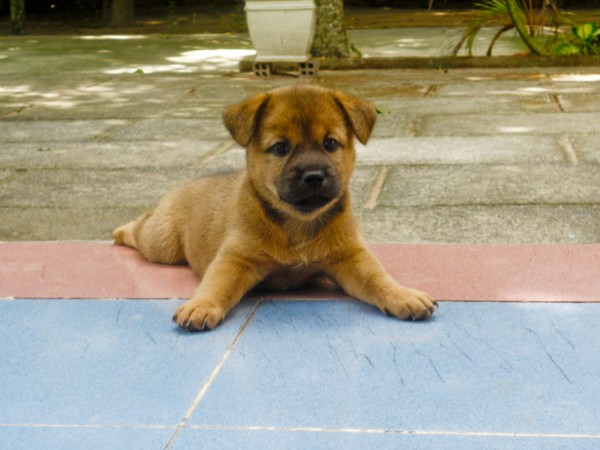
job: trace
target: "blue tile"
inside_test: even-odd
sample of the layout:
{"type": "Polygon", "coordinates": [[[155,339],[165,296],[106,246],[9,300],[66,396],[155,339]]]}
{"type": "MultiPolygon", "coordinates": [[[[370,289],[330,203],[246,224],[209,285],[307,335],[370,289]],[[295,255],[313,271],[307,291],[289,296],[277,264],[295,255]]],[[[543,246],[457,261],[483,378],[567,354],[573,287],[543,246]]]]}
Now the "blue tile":
{"type": "Polygon", "coordinates": [[[269,302],[262,304],[227,363],[192,416],[189,424],[203,426],[244,426],[376,429],[403,431],[407,430],[600,435],[600,304],[444,303],[430,322],[401,322],[357,302],[338,301],[334,302],[269,302]]]}
{"type": "Polygon", "coordinates": [[[390,432],[318,432],[291,430],[272,430],[186,429],[180,433],[168,450],[183,450],[199,448],[208,449],[265,450],[296,449],[346,449],[411,450],[524,450],[590,450],[599,446],[600,440],[583,438],[513,437],[504,436],[432,435],[402,434],[390,432]]]}
{"type": "Polygon", "coordinates": [[[127,424],[176,425],[180,420],[238,333],[253,305],[245,302],[234,310],[223,325],[212,333],[184,333],[169,320],[181,301],[17,300],[1,300],[0,305],[0,424],[127,424]]]}
{"type": "Polygon", "coordinates": [[[84,449],[89,450],[142,450],[163,449],[173,433],[173,429],[105,428],[27,427],[0,427],[0,440],[2,449],[18,450],[45,449],[78,450],[84,449]]]}

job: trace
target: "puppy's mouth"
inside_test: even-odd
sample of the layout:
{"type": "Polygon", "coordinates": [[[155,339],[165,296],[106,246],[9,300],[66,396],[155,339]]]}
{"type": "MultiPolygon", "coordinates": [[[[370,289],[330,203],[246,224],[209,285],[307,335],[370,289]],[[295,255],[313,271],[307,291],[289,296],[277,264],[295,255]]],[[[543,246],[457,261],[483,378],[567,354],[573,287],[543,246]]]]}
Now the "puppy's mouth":
{"type": "Polygon", "coordinates": [[[309,213],[321,208],[331,202],[334,199],[329,197],[315,194],[297,201],[291,203],[295,209],[301,212],[309,213]]]}
{"type": "Polygon", "coordinates": [[[280,179],[277,188],[280,200],[290,205],[297,211],[305,214],[309,214],[322,209],[333,203],[339,197],[341,190],[341,182],[335,174],[330,174],[324,169],[313,169],[315,170],[290,171],[293,178],[284,177],[280,179]]]}

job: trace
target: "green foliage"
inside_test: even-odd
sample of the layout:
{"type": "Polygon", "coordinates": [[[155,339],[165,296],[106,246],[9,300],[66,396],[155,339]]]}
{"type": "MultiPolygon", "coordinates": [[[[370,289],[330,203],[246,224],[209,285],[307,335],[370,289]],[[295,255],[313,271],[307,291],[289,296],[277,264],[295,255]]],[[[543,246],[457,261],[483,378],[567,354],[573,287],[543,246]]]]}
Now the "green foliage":
{"type": "Polygon", "coordinates": [[[574,55],[578,54],[589,55],[600,55],[600,26],[594,22],[576,25],[563,13],[556,6],[557,0],[484,0],[474,5],[479,8],[463,34],[452,50],[452,55],[457,55],[462,47],[466,46],[470,57],[472,53],[472,46],[479,31],[486,26],[496,25],[500,27],[488,47],[487,55],[491,56],[493,47],[499,37],[508,30],[516,29],[523,42],[528,46],[532,53],[543,55],[574,55]],[[570,27],[570,31],[562,32],[566,26],[570,27]]]}
{"type": "MultiPolygon", "coordinates": [[[[555,13],[557,10],[552,0],[545,0],[539,10],[538,3],[534,4],[532,0],[524,1],[526,0],[505,0],[510,18],[523,42],[527,45],[532,53],[539,55],[547,55],[547,51],[545,47],[539,44],[538,40],[535,39],[537,35],[542,34],[545,26],[545,15],[547,6],[552,6],[555,13]]],[[[555,16],[555,26],[557,23],[555,16]]]]}
{"type": "Polygon", "coordinates": [[[491,56],[493,47],[502,34],[510,30],[516,29],[519,35],[533,53],[546,54],[549,47],[555,37],[551,36],[543,37],[545,28],[552,27],[555,31],[564,21],[563,16],[556,6],[556,0],[484,0],[475,4],[478,9],[469,25],[453,49],[452,54],[456,55],[465,44],[470,56],[472,55],[472,45],[478,33],[483,27],[495,25],[499,27],[488,48],[487,55],[491,56]]]}
{"type": "Polygon", "coordinates": [[[570,34],[564,34],[560,36],[557,45],[553,48],[553,53],[557,55],[574,55],[578,54],[591,55],[600,55],[600,26],[594,22],[590,22],[584,24],[572,26],[570,34]]]}
{"type": "Polygon", "coordinates": [[[350,43],[350,50],[357,55],[357,57],[362,59],[363,57],[363,53],[354,45],[356,44],[350,43]]]}
{"type": "Polygon", "coordinates": [[[473,20],[469,23],[465,31],[458,42],[454,46],[452,50],[452,55],[456,55],[465,44],[468,51],[469,56],[472,56],[472,50],[473,44],[478,34],[482,28],[494,24],[501,23],[501,27],[492,40],[491,44],[488,48],[487,55],[491,56],[493,47],[497,39],[505,32],[514,28],[509,19],[507,7],[505,0],[484,0],[474,5],[479,9],[475,12],[473,20]]]}
{"type": "Polygon", "coordinates": [[[240,33],[248,31],[245,16],[243,10],[238,10],[238,11],[220,16],[219,23],[219,30],[222,32],[235,32],[240,33]]]}

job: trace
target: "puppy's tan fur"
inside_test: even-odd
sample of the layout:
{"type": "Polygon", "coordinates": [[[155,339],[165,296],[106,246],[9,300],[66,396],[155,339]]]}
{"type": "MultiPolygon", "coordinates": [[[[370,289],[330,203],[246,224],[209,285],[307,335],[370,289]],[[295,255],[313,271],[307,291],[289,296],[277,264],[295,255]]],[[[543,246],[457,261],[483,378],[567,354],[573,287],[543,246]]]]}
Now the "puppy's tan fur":
{"type": "Polygon", "coordinates": [[[188,331],[215,327],[248,291],[260,283],[267,288],[288,289],[303,286],[315,277],[324,275],[332,279],[348,294],[399,318],[425,319],[434,312],[436,305],[425,293],[398,285],[365,246],[351,212],[348,185],[355,163],[354,136],[363,143],[367,142],[376,118],[375,110],[370,104],[339,92],[306,86],[280,89],[252,97],[225,110],[224,122],[234,139],[247,150],[247,168],[241,172],[196,180],[174,189],[161,200],[156,208],[145,213],[136,220],[116,229],[114,233],[115,243],[135,247],[148,260],[160,263],[188,262],[202,280],[193,297],[176,311],[173,320],[188,331]]]}

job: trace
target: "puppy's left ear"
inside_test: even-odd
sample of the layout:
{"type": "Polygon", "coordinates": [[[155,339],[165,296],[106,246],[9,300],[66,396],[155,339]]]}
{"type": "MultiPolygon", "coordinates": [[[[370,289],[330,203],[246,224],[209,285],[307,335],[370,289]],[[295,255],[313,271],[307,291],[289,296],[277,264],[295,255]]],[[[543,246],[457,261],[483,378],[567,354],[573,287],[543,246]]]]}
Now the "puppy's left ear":
{"type": "Polygon", "coordinates": [[[363,145],[367,143],[376,120],[376,111],[373,105],[365,101],[347,95],[341,92],[337,91],[333,94],[336,102],[341,108],[345,114],[352,128],[354,133],[358,139],[363,145]]]}
{"type": "Polygon", "coordinates": [[[244,147],[248,146],[254,136],[263,112],[269,100],[269,95],[266,93],[262,93],[250,97],[242,102],[238,104],[228,107],[223,114],[223,120],[226,127],[231,135],[237,143],[244,147]]]}

